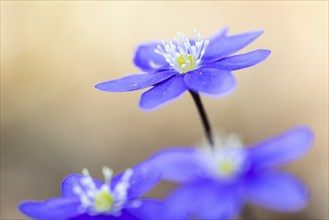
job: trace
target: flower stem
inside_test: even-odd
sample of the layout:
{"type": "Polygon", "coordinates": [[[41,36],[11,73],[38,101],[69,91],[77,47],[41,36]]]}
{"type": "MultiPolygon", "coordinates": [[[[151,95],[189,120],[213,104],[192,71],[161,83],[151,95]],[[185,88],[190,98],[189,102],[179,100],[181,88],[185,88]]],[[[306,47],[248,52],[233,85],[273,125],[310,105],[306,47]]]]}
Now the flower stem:
{"type": "Polygon", "coordinates": [[[202,121],[203,125],[206,135],[207,139],[209,143],[212,148],[214,147],[214,143],[212,134],[212,130],[210,124],[205,110],[203,105],[199,94],[192,91],[189,91],[195,103],[198,110],[198,112],[202,121]]]}

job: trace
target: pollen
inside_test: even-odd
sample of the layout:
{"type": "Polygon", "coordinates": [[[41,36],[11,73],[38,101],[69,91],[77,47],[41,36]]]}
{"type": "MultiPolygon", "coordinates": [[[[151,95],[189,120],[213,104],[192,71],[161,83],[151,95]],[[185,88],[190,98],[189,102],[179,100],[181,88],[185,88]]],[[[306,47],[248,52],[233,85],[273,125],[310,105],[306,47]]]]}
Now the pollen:
{"type": "Polygon", "coordinates": [[[109,192],[105,191],[101,191],[95,196],[94,201],[94,205],[98,212],[105,212],[111,209],[112,206],[114,201],[113,198],[109,192]]]}
{"type": "Polygon", "coordinates": [[[154,52],[163,56],[168,64],[178,72],[182,74],[193,70],[198,68],[202,60],[202,58],[205,53],[207,47],[210,41],[208,40],[201,39],[201,34],[196,32],[194,29],[194,40],[190,41],[182,32],[178,32],[175,41],[170,41],[166,40],[162,41],[162,45],[158,45],[154,52]]]}
{"type": "Polygon", "coordinates": [[[237,170],[238,169],[237,164],[230,162],[232,161],[225,160],[224,161],[220,161],[218,165],[218,171],[220,175],[225,176],[230,176],[234,174],[237,170]]]}
{"type": "Polygon", "coordinates": [[[250,163],[246,152],[243,148],[243,144],[241,139],[238,135],[234,134],[224,134],[223,132],[217,135],[214,135],[214,148],[209,149],[208,143],[203,145],[207,155],[209,156],[209,160],[210,166],[215,176],[216,176],[222,180],[229,180],[233,179],[238,176],[238,174],[244,172],[249,169],[250,163]]]}
{"type": "Polygon", "coordinates": [[[177,62],[180,68],[180,72],[185,73],[192,70],[196,68],[196,60],[194,56],[190,55],[181,55],[177,58],[177,62]]]}
{"type": "Polygon", "coordinates": [[[239,147],[233,147],[227,146],[225,147],[220,149],[216,149],[216,150],[213,155],[214,166],[214,170],[221,179],[231,179],[248,168],[248,161],[246,157],[245,151],[241,150],[243,149],[239,147]]]}

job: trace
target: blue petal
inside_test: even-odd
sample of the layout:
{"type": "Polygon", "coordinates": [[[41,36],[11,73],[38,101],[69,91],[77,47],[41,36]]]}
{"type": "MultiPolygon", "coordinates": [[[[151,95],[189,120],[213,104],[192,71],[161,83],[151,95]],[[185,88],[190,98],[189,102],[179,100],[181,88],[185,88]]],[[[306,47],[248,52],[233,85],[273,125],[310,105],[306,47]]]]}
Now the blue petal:
{"type": "MultiPolygon", "coordinates": [[[[209,38],[209,45],[207,47],[207,51],[209,52],[215,49],[216,48],[212,48],[216,46],[217,45],[213,42],[218,42],[227,37],[227,36],[229,29],[227,26],[225,26],[216,33],[210,37],[209,38]]],[[[190,40],[191,42],[191,39],[190,40]]]]}
{"type": "Polygon", "coordinates": [[[309,193],[307,188],[294,176],[290,174],[283,172],[269,172],[247,179],[245,183],[246,185],[246,194],[247,198],[252,202],[265,207],[279,211],[295,211],[299,210],[303,208],[307,205],[309,198],[309,193]]]}
{"type": "Polygon", "coordinates": [[[271,51],[269,50],[260,49],[254,51],[243,54],[241,54],[222,59],[213,64],[215,65],[214,66],[223,70],[226,70],[231,71],[240,69],[252,66],[257,64],[263,61],[270,55],[271,51]]]}
{"type": "Polygon", "coordinates": [[[137,220],[137,218],[133,216],[124,209],[123,208],[121,215],[117,216],[107,215],[99,215],[93,216],[86,214],[80,215],[70,219],[71,220],[137,220]]]}
{"type": "Polygon", "coordinates": [[[169,148],[160,151],[153,155],[149,160],[154,166],[156,168],[161,172],[162,178],[170,181],[174,181],[178,182],[185,181],[194,177],[207,176],[208,171],[205,159],[200,151],[194,148],[169,148]]]}
{"type": "Polygon", "coordinates": [[[127,76],[119,79],[103,82],[95,86],[97,89],[109,92],[119,92],[132,91],[146,88],[152,86],[169,78],[176,74],[176,72],[168,70],[169,71],[162,71],[150,74],[136,74],[127,76]]]}
{"type": "Polygon", "coordinates": [[[165,201],[169,204],[174,211],[175,209],[182,210],[186,210],[190,216],[196,217],[199,219],[234,219],[238,214],[242,207],[243,202],[240,195],[240,191],[234,187],[230,185],[222,185],[218,182],[210,180],[204,179],[198,179],[198,180],[191,182],[185,184],[176,189],[167,197],[165,201]]]}
{"type": "Polygon", "coordinates": [[[140,107],[145,110],[151,110],[157,107],[159,107],[178,97],[187,90],[184,83],[183,76],[184,75],[177,75],[165,81],[160,83],[153,88],[149,90],[142,94],[140,102],[140,107]]]}
{"type": "Polygon", "coordinates": [[[186,86],[191,90],[198,92],[204,93],[210,95],[215,95],[220,96],[225,95],[231,92],[236,86],[236,81],[233,75],[229,71],[221,70],[215,67],[209,66],[211,67],[203,67],[199,69],[186,73],[184,79],[186,86]]]}
{"type": "Polygon", "coordinates": [[[272,167],[284,164],[290,161],[298,158],[309,150],[313,142],[313,134],[310,128],[304,127],[297,127],[273,138],[267,140],[254,145],[248,148],[250,159],[253,165],[253,169],[259,169],[272,167]]]}
{"type": "Polygon", "coordinates": [[[165,220],[172,219],[181,219],[179,220],[187,219],[186,213],[179,210],[173,212],[168,205],[163,202],[155,199],[141,199],[134,202],[141,203],[136,207],[127,208],[127,211],[139,219],[161,219],[165,220]]]}
{"type": "MultiPolygon", "coordinates": [[[[62,183],[62,195],[65,197],[71,197],[78,196],[73,192],[73,188],[75,185],[79,185],[82,189],[85,186],[81,185],[81,178],[85,177],[84,176],[80,174],[71,174],[64,179],[62,183]]],[[[103,182],[98,180],[93,179],[93,180],[97,187],[98,189],[103,183],[103,182]]]]}
{"type": "Polygon", "coordinates": [[[146,43],[139,46],[136,50],[133,60],[136,66],[140,68],[142,70],[146,72],[153,72],[157,70],[170,68],[169,64],[168,64],[163,56],[156,53],[154,51],[161,42],[154,42],[150,43],[146,43]]]}
{"type": "Polygon", "coordinates": [[[222,32],[222,34],[217,35],[214,37],[210,38],[210,42],[202,59],[206,62],[211,62],[216,61],[235,53],[236,52],[240,50],[249,44],[257,38],[264,32],[262,31],[252,31],[254,32],[250,32],[229,36],[225,36],[226,32],[222,32]]]}
{"type": "MultiPolygon", "coordinates": [[[[134,199],[146,193],[154,187],[160,180],[160,172],[156,169],[151,164],[146,161],[146,162],[141,163],[132,168],[133,173],[132,174],[129,181],[129,186],[127,194],[128,199],[134,199]]],[[[112,179],[111,183],[111,187],[114,188],[119,181],[121,180],[123,173],[117,175],[112,179]]]]}
{"type": "Polygon", "coordinates": [[[23,202],[19,207],[20,211],[26,215],[32,218],[39,219],[67,219],[81,214],[79,211],[80,200],[77,198],[60,197],[62,198],[55,198],[51,199],[41,202],[30,201],[28,202],[23,202]]]}

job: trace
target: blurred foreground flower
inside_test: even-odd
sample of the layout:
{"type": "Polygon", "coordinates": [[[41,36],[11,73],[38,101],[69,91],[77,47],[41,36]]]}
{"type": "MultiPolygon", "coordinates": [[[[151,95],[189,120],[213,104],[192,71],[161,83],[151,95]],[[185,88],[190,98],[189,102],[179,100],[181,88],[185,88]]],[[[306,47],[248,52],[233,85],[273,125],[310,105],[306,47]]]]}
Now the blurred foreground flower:
{"type": "Polygon", "coordinates": [[[191,216],[203,219],[229,219],[236,218],[246,202],[251,202],[272,209],[279,211],[295,211],[305,207],[309,198],[309,194],[307,188],[294,176],[286,172],[276,170],[277,167],[297,158],[304,154],[310,147],[313,141],[313,135],[310,129],[303,127],[298,127],[271,139],[259,143],[247,148],[242,148],[239,139],[235,136],[230,136],[225,140],[215,140],[215,144],[216,148],[208,151],[195,148],[171,148],[163,150],[151,157],[151,161],[162,173],[164,179],[176,182],[182,182],[182,185],[173,191],[166,199],[173,209],[179,209],[186,210],[191,216]]]}
{"type": "Polygon", "coordinates": [[[136,51],[134,58],[134,63],[143,71],[148,73],[131,75],[119,79],[103,82],[97,85],[96,88],[108,92],[122,92],[142,89],[153,86],[155,86],[141,95],[140,106],[143,109],[152,109],[160,106],[178,97],[188,90],[198,93],[203,93],[209,95],[221,96],[230,92],[236,87],[236,80],[230,71],[236,70],[255,65],[266,59],[269,55],[271,51],[262,49],[257,50],[243,54],[230,56],[245,47],[261,35],[264,31],[257,31],[228,36],[228,28],[224,28],[220,32],[213,36],[208,40],[201,39],[200,34],[195,33],[194,39],[187,39],[183,33],[178,32],[174,42],[166,40],[159,42],[146,43],[139,46],[136,51]]]}
{"type": "Polygon", "coordinates": [[[43,219],[56,220],[61,219],[84,220],[93,219],[91,220],[134,219],[159,219],[178,218],[170,216],[167,205],[160,201],[153,199],[139,199],[138,197],[151,189],[160,179],[159,173],[144,164],[140,164],[133,168],[127,170],[123,173],[112,178],[112,171],[107,168],[103,168],[103,172],[105,179],[105,183],[94,179],[90,176],[87,170],[83,171],[84,175],[72,174],[64,179],[62,185],[62,197],[55,198],[40,202],[31,201],[23,202],[19,208],[21,212],[30,217],[37,219],[43,219]]]}

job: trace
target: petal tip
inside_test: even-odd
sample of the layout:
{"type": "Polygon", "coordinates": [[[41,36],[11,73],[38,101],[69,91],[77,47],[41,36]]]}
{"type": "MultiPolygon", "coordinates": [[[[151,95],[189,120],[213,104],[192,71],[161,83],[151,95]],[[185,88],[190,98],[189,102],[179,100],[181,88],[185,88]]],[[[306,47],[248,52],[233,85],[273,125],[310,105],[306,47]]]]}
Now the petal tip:
{"type": "Polygon", "coordinates": [[[112,81],[106,81],[95,85],[94,87],[99,90],[106,92],[124,92],[129,90],[121,88],[119,87],[121,86],[116,85],[114,81],[115,80],[110,80],[112,81]]]}
{"type": "Polygon", "coordinates": [[[303,136],[304,136],[304,137],[310,145],[311,144],[312,144],[314,140],[314,133],[313,131],[310,127],[306,126],[302,126],[304,125],[300,126],[299,126],[294,129],[294,132],[298,133],[303,136]]]}
{"type": "MultiPolygon", "coordinates": [[[[264,30],[256,30],[248,33],[251,35],[248,35],[252,38],[250,39],[256,39],[257,38],[265,32],[264,30]]],[[[246,34],[248,34],[247,32],[246,34]]]]}
{"type": "Polygon", "coordinates": [[[229,26],[228,25],[224,25],[220,30],[219,33],[222,35],[227,35],[229,31],[229,26]]]}
{"type": "Polygon", "coordinates": [[[21,202],[17,207],[20,212],[25,213],[25,209],[26,205],[27,202],[21,202]]]}
{"type": "Polygon", "coordinates": [[[270,51],[272,50],[266,49],[261,49],[265,55],[269,56],[272,52],[270,51]]]}
{"type": "Polygon", "coordinates": [[[151,112],[156,110],[160,107],[149,107],[142,105],[144,104],[139,103],[139,107],[142,111],[147,112],[151,112]]]}
{"type": "Polygon", "coordinates": [[[31,201],[23,201],[25,202],[21,202],[18,206],[19,211],[25,215],[31,217],[35,214],[34,213],[33,208],[31,210],[31,206],[33,207],[33,205],[38,203],[39,202],[31,201]]]}
{"type": "Polygon", "coordinates": [[[256,30],[254,31],[255,35],[259,36],[265,32],[265,30],[259,29],[261,30],[256,30]]]}
{"type": "Polygon", "coordinates": [[[257,64],[267,59],[271,54],[272,53],[271,50],[265,49],[258,49],[260,50],[256,50],[258,51],[262,54],[261,55],[258,63],[255,64],[257,64]]]}
{"type": "Polygon", "coordinates": [[[159,106],[148,105],[147,102],[146,103],[144,96],[143,98],[144,92],[141,96],[139,103],[139,107],[142,111],[147,112],[151,112],[157,110],[159,108],[161,107],[159,106]]]}
{"type": "Polygon", "coordinates": [[[104,86],[104,83],[102,82],[103,83],[99,83],[94,86],[96,89],[103,91],[108,92],[108,88],[107,90],[104,86]]]}

